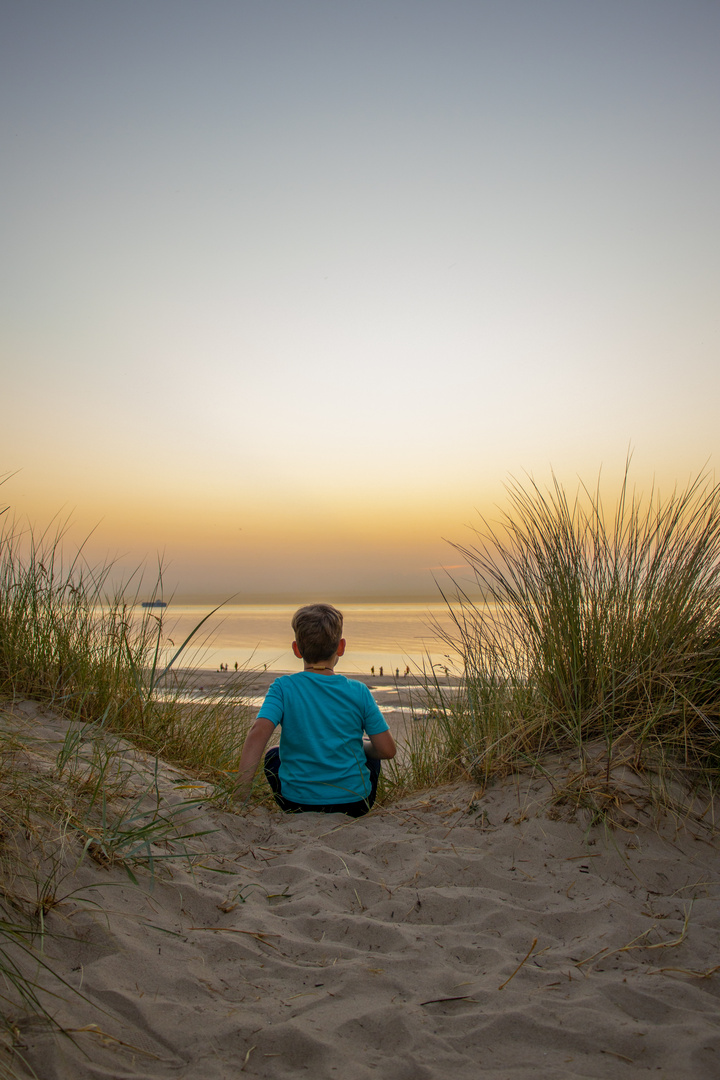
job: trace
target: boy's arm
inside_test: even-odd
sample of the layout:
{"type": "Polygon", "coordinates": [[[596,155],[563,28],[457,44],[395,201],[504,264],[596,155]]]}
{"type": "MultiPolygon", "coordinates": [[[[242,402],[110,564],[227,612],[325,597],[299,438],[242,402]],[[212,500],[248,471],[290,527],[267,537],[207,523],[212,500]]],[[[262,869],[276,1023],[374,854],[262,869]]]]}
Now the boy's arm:
{"type": "Polygon", "coordinates": [[[243,746],[238,766],[238,780],[234,795],[242,800],[246,800],[250,794],[254,777],[267,743],[275,730],[275,725],[265,717],[258,717],[249,731],[243,746]]]}
{"type": "Polygon", "coordinates": [[[390,731],[385,731],[380,733],[368,735],[370,743],[364,742],[365,753],[368,758],[378,760],[383,760],[392,759],[396,753],[396,744],[390,731]]]}

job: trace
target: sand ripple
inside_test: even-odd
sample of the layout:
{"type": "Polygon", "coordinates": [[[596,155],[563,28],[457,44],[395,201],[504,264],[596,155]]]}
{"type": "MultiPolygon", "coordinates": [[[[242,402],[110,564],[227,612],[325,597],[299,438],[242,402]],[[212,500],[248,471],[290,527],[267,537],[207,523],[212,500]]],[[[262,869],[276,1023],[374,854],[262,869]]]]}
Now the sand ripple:
{"type": "Polygon", "coordinates": [[[500,784],[475,801],[470,786],[443,789],[356,821],[321,814],[286,817],[260,808],[243,817],[205,807],[195,825],[216,830],[196,843],[195,867],[177,861],[135,888],[120,869],[86,861],[74,872],[66,900],[48,913],[48,953],[81,998],[64,992],[57,1014],[76,1040],[57,1040],[37,1021],[20,1024],[28,1060],[43,1080],[134,1077],[221,1080],[242,1075],[273,1080],[307,1075],[322,1080],[398,1080],[633,1077],[645,1075],[714,1080],[720,1073],[720,973],[710,973],[720,961],[720,849],[710,830],[698,824],[653,826],[649,820],[629,831],[606,832],[583,822],[549,818],[536,783],[524,778],[500,784]]]}

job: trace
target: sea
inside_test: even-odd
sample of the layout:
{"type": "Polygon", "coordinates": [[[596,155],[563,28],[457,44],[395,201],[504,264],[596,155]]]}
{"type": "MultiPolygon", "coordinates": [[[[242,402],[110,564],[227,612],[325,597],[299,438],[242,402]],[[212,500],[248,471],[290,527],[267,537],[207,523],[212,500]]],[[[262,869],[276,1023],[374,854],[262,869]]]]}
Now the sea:
{"type": "MultiPolygon", "coordinates": [[[[294,671],[300,666],[291,649],[293,637],[291,618],[298,605],[269,604],[265,605],[227,604],[208,617],[214,605],[170,603],[165,609],[152,611],[154,616],[161,616],[164,642],[163,657],[165,663],[189,636],[193,635],[175,666],[219,670],[221,665],[277,670],[294,671]]],[[[458,657],[442,637],[442,630],[450,631],[453,624],[446,605],[439,603],[405,602],[341,604],[347,648],[336,670],[347,673],[388,674],[424,671],[435,668],[458,669],[458,657]]]]}

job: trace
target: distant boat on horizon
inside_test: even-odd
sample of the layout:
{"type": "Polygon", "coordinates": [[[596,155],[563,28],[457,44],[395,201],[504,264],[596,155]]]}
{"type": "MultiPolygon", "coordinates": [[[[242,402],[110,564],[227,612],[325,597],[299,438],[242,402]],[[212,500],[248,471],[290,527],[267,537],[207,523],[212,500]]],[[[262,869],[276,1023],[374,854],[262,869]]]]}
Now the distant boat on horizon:
{"type": "Polygon", "coordinates": [[[151,601],[143,601],[140,605],[144,608],[164,608],[168,605],[166,602],[159,600],[155,600],[151,601]]]}

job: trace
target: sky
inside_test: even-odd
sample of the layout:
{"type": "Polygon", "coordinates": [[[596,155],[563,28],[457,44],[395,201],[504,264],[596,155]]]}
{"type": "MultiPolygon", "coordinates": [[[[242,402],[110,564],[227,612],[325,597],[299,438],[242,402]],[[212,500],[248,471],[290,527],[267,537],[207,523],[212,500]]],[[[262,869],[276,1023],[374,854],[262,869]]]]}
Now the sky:
{"type": "Polygon", "coordinates": [[[211,596],[254,600],[432,595],[439,570],[459,563],[451,542],[467,543],[481,516],[497,517],[510,477],[594,482],[600,471],[611,490],[631,450],[634,481],[666,490],[718,465],[720,382],[720,4],[712,0],[121,0],[107,5],[92,0],[0,2],[0,135],[4,146],[0,318],[2,502],[37,531],[67,522],[66,544],[85,542],[88,560],[114,559],[119,570],[163,562],[165,589],[183,598],[211,596]]]}

